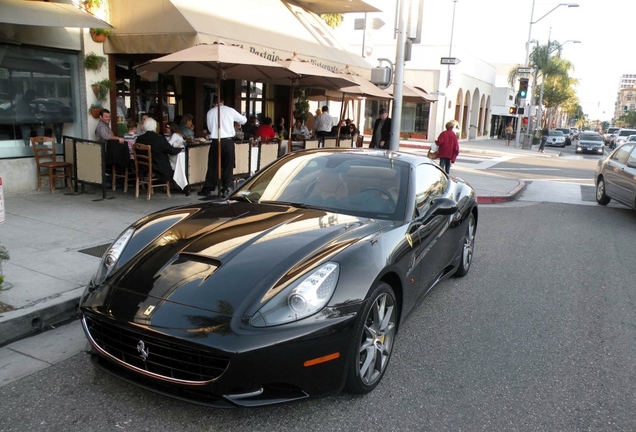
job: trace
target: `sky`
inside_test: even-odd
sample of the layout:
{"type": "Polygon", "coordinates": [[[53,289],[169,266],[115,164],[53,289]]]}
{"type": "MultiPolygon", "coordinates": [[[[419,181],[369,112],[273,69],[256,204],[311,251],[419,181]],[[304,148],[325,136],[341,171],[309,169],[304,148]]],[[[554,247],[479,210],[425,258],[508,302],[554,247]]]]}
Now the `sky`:
{"type": "MultiPolygon", "coordinates": [[[[562,57],[573,63],[574,69],[570,75],[580,81],[576,89],[582,108],[591,120],[610,120],[613,116],[615,102],[621,76],[628,73],[636,74],[636,55],[632,54],[636,32],[630,23],[632,17],[636,16],[636,0],[575,0],[579,7],[558,6],[559,1],[537,0],[424,0],[424,44],[449,46],[452,32],[454,46],[492,64],[524,64],[531,19],[536,23],[531,26],[531,39],[536,39],[542,45],[547,43],[549,38],[563,44],[562,57]],[[453,23],[453,7],[456,11],[453,23]]],[[[389,40],[393,38],[395,0],[365,0],[385,12],[381,14],[369,14],[369,17],[379,17],[387,24],[374,35],[375,40],[389,40]]],[[[343,27],[350,28],[352,19],[359,15],[346,16],[343,27]]]]}

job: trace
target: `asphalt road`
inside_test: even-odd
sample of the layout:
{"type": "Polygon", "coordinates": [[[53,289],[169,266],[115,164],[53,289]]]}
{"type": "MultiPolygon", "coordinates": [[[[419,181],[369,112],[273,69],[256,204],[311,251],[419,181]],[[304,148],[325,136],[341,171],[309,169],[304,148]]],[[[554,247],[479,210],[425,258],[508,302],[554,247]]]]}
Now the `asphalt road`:
{"type": "Polygon", "coordinates": [[[636,424],[636,335],[635,289],[633,281],[633,246],[636,242],[636,213],[628,209],[551,203],[516,202],[502,205],[481,206],[474,266],[464,279],[450,279],[437,286],[400,330],[389,369],[378,389],[363,398],[341,393],[298,403],[255,409],[216,410],[178,401],[134,387],[93,368],[86,354],[79,354],[66,361],[0,388],[0,431],[460,431],[633,431],[636,424]]]}

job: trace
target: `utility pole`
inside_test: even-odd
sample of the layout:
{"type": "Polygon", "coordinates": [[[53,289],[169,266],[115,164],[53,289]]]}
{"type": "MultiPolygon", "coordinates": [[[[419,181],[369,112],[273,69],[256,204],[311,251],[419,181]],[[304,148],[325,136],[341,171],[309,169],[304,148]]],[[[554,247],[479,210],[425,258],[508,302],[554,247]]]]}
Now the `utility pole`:
{"type": "Polygon", "coordinates": [[[406,35],[405,24],[403,13],[403,4],[405,0],[398,0],[399,3],[397,21],[397,45],[395,66],[394,97],[392,117],[392,124],[390,141],[389,145],[389,149],[393,151],[399,150],[399,145],[402,111],[402,104],[404,77],[406,35]]]}

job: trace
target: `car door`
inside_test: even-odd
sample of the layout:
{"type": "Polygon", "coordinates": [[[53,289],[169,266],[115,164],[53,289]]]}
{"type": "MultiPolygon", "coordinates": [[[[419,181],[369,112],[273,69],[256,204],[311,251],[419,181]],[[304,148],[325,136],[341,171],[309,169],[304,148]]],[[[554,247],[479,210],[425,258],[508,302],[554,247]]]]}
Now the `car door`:
{"type": "Polygon", "coordinates": [[[625,162],[616,173],[616,184],[618,200],[628,205],[633,208],[636,204],[635,195],[636,197],[636,147],[633,147],[629,153],[625,162]]]}
{"type": "Polygon", "coordinates": [[[420,279],[425,293],[441,274],[451,259],[456,246],[449,245],[444,235],[448,230],[452,216],[433,214],[433,207],[435,200],[444,196],[449,186],[449,180],[445,173],[435,165],[427,164],[420,164],[416,170],[416,216],[415,220],[419,223],[417,233],[420,243],[420,255],[418,260],[420,269],[420,279]]]}
{"type": "Polygon", "coordinates": [[[634,148],[634,145],[630,144],[626,144],[617,149],[608,159],[604,171],[606,194],[612,198],[622,201],[626,198],[623,189],[622,183],[624,183],[624,176],[622,173],[626,166],[628,157],[634,148]]]}

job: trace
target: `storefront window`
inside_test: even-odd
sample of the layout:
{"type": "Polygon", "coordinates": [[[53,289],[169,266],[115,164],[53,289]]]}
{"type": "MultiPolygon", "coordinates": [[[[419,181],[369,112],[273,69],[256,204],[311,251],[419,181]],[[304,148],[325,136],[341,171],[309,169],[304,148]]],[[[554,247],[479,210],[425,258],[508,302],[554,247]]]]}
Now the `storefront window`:
{"type": "Polygon", "coordinates": [[[57,142],[61,142],[63,134],[72,135],[79,133],[79,127],[76,123],[80,117],[79,112],[79,93],[77,71],[77,58],[75,54],[9,45],[0,45],[0,158],[8,158],[32,155],[30,144],[30,137],[41,135],[56,137],[57,142]]]}

